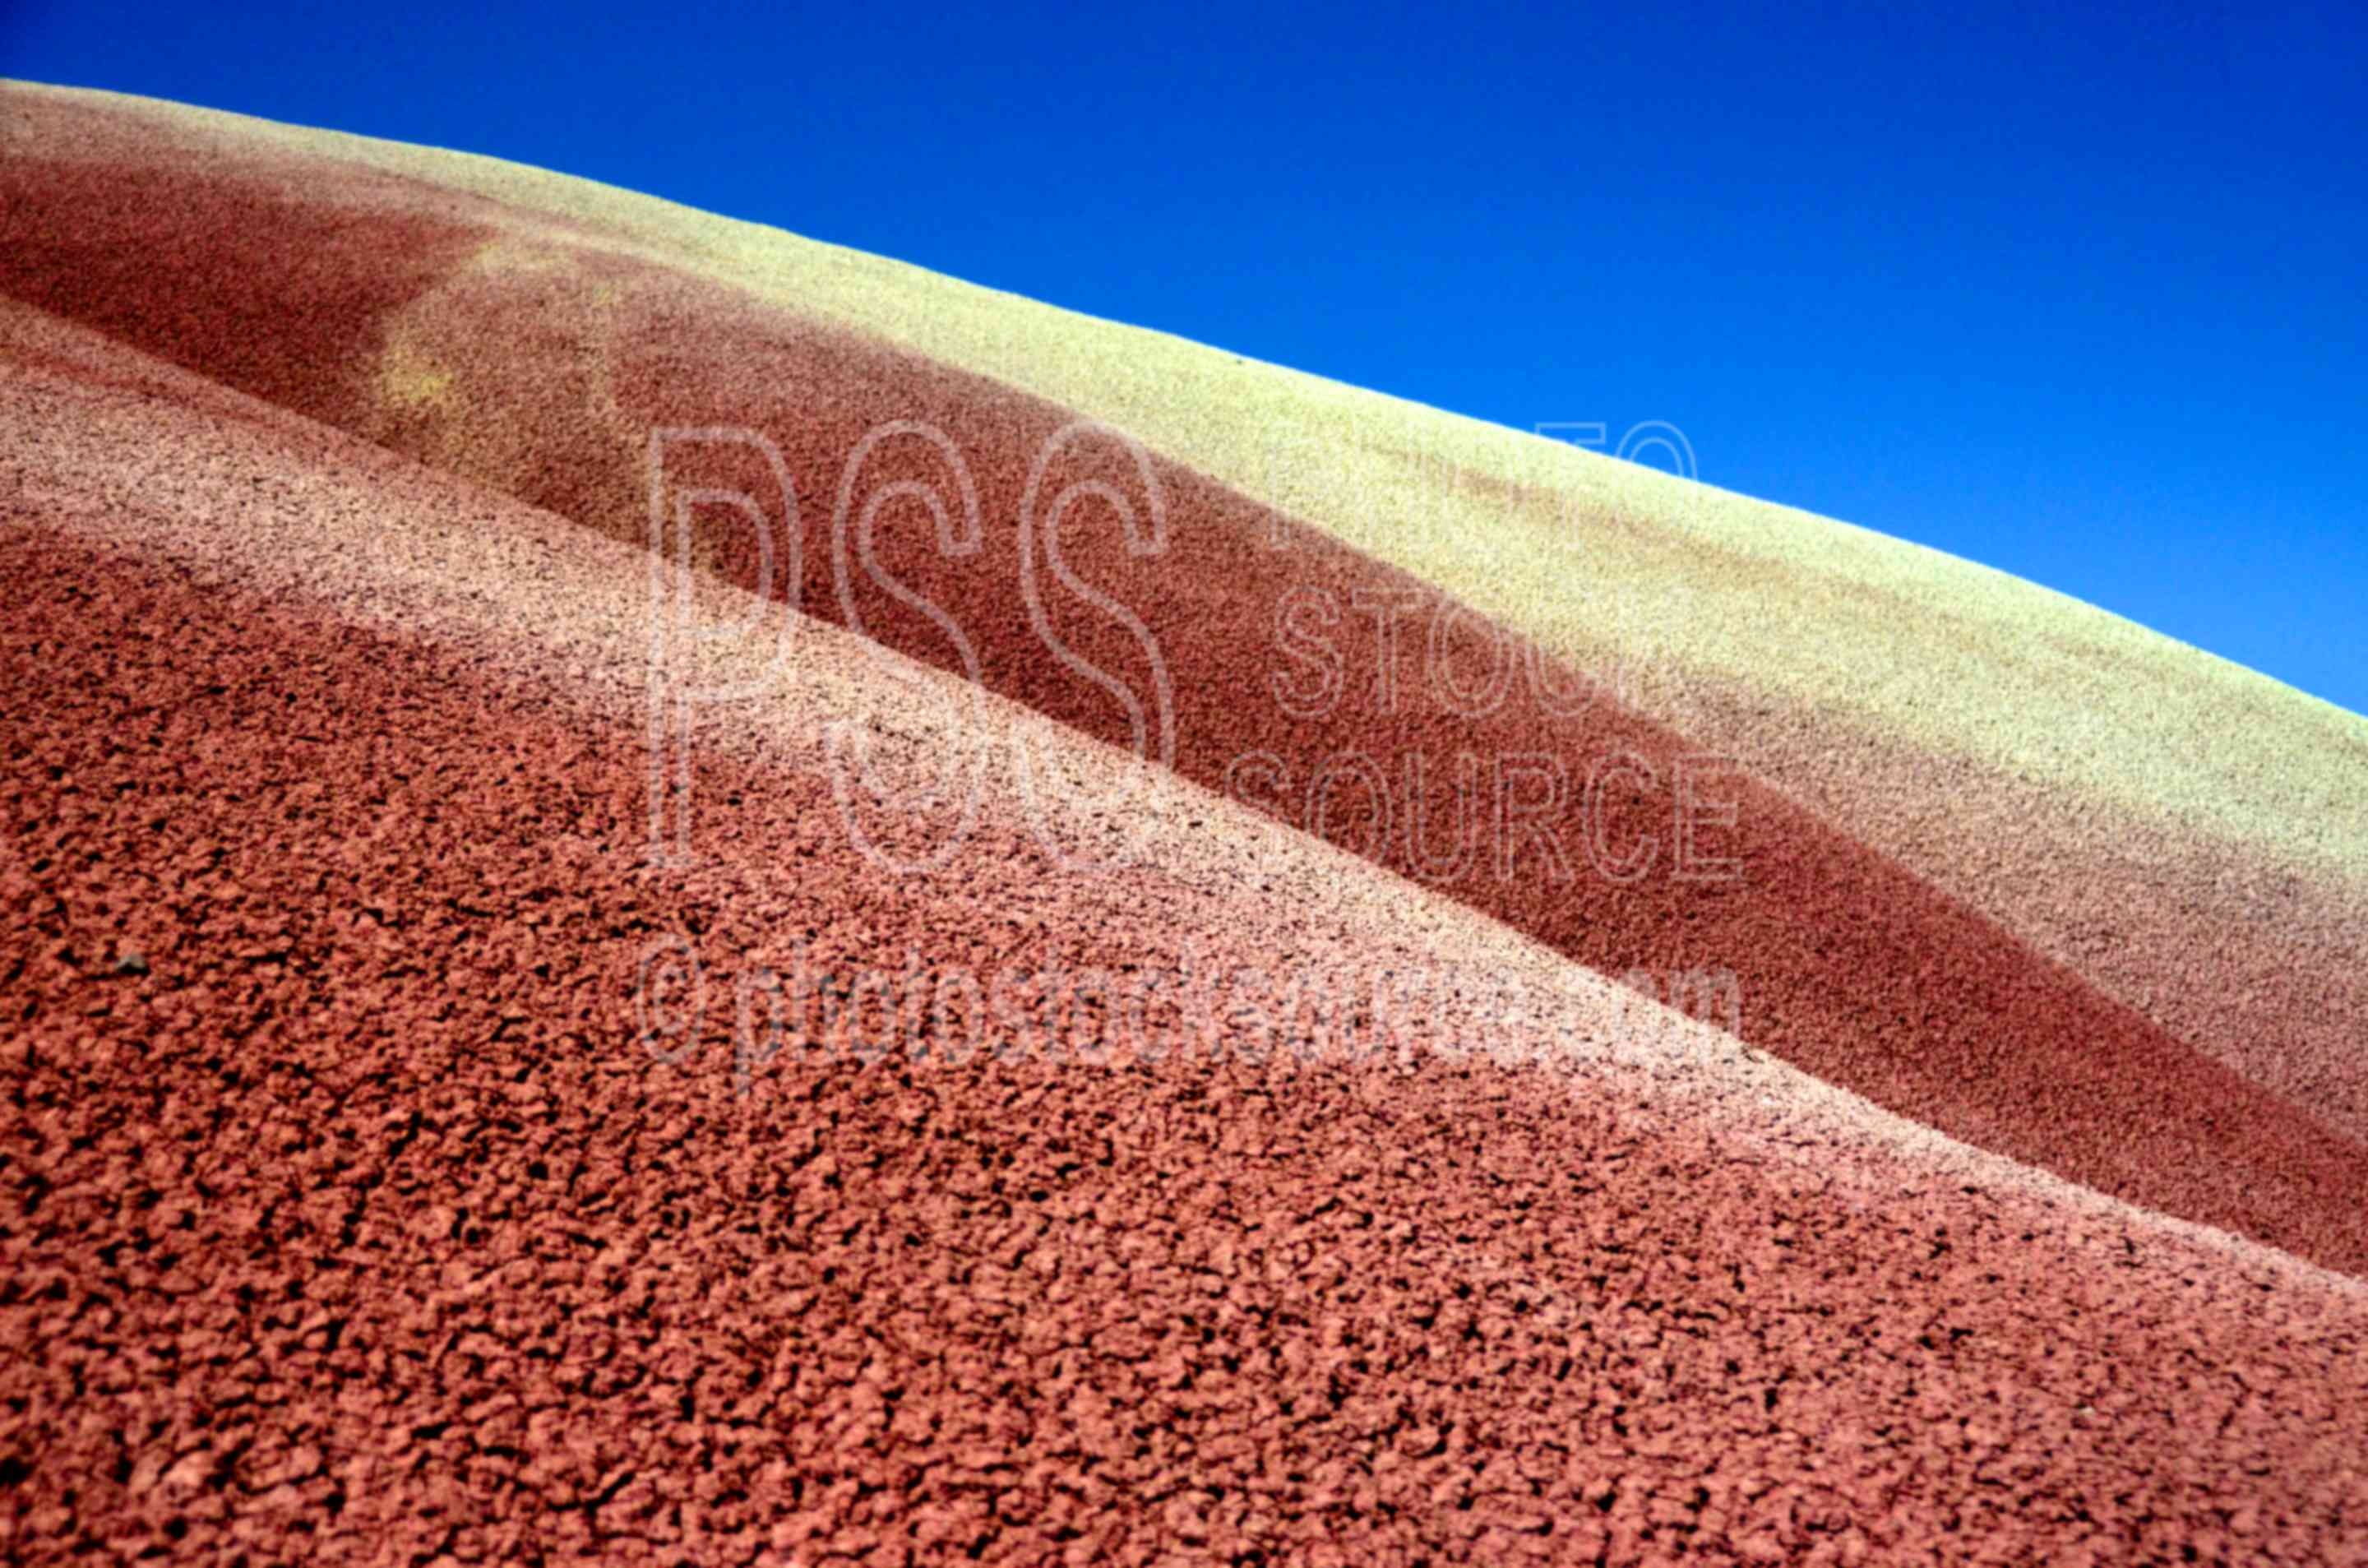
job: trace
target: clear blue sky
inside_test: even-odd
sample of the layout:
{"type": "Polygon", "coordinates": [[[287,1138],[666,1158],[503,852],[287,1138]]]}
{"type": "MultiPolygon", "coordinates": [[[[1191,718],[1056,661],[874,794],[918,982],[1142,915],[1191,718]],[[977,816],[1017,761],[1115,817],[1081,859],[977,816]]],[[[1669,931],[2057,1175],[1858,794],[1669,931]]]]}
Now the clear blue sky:
{"type": "Polygon", "coordinates": [[[2041,15],[1942,20],[1905,6],[1714,11],[1671,4],[1481,13],[1201,3],[1158,21],[1126,13],[842,4],[753,21],[686,5],[618,6],[108,6],[86,0],[0,0],[0,74],[112,88],[502,156],[603,179],[1523,428],[1546,421],[1678,424],[1705,480],[1933,544],[2061,589],[2368,712],[2368,6],[2271,11],[2219,3],[2066,21],[2041,15]]]}

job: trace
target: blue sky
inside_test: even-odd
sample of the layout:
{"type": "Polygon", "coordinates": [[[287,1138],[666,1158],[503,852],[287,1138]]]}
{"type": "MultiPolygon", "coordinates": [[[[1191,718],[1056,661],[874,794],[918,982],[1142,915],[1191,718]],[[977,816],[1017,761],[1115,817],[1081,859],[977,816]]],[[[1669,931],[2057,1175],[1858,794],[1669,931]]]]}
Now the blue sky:
{"type": "Polygon", "coordinates": [[[763,20],[677,6],[108,7],[83,0],[0,0],[0,74],[97,85],[502,156],[599,178],[1527,429],[1545,421],[1680,426],[1706,480],[1935,545],[2069,592],[2362,712],[2368,704],[2368,8],[2196,6],[2064,20],[2038,12],[1964,21],[1884,8],[1653,6],[1496,12],[1201,4],[1161,20],[1119,9],[782,7],[763,20]]]}

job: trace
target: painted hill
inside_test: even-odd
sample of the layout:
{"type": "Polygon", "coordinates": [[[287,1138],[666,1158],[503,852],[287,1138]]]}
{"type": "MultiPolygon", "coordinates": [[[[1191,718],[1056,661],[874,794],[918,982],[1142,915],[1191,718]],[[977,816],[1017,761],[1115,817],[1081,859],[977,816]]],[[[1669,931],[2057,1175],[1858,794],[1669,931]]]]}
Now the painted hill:
{"type": "Polygon", "coordinates": [[[9,1335],[38,1352],[0,1375],[12,1549],[284,1552],[297,1533],[383,1555],[906,1561],[1895,1559],[2332,1558],[2362,1548],[2362,1278],[2368,1276],[2368,722],[2025,583],[1823,519],[772,232],[515,166],[96,94],[0,89],[0,503],[10,772],[9,1335]]]}

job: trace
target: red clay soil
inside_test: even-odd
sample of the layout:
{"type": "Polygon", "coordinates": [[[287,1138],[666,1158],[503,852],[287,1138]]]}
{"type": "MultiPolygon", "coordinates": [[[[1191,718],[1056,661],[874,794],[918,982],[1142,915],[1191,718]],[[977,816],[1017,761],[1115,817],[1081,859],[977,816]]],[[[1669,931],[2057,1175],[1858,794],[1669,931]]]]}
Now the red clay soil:
{"type": "MultiPolygon", "coordinates": [[[[1136,555],[1109,507],[1088,501],[1060,530],[1068,566],[1144,623],[1173,684],[1176,769],[1219,790],[1240,758],[1277,758],[1292,820],[1326,759],[1354,754],[1377,763],[1395,801],[1386,824],[1372,816],[1370,791],[1343,777],[1328,797],[1327,835],[1394,869],[1412,869],[1406,767],[1418,756],[1429,768],[1430,854],[1449,858],[1447,783],[1463,754],[1478,759],[1466,871],[1440,889],[1607,974],[1728,969],[1739,978],[1745,1039],[1906,1116],[2112,1195],[2259,1239],[2337,1268],[2368,1273],[2368,1149],[2171,1036],[1822,818],[1748,778],[1713,778],[1704,793],[1735,801],[1734,824],[1704,828],[1700,851],[1740,862],[1741,881],[1695,881],[1674,876],[1673,789],[1687,739],[1598,699],[1571,719],[1543,713],[1520,681],[1497,711],[1474,718],[1442,707],[1424,676],[1425,613],[1399,636],[1395,710],[1383,711],[1372,683],[1383,644],[1360,596],[1440,605],[1437,594],[1172,463],[1152,459],[1167,525],[1164,551],[1136,555]],[[1269,682],[1305,676],[1277,647],[1287,594],[1328,590],[1345,690],[1321,717],[1288,712],[1269,682]],[[1497,813],[1534,802],[1529,778],[1500,805],[1497,767],[1554,757],[1564,777],[1539,825],[1500,860],[1497,813]],[[1616,855],[1655,837],[1656,861],[1637,881],[1613,881],[1588,858],[1597,832],[1616,855]],[[1599,762],[1641,758],[1653,782],[1617,777],[1593,821],[1583,785],[1599,762]]],[[[461,269],[457,258],[508,233],[497,208],[321,163],[307,198],[290,177],[21,160],[0,167],[0,289],[228,384],[455,471],[606,532],[639,539],[648,499],[643,445],[655,426],[731,426],[764,432],[788,459],[803,526],[801,608],[837,621],[853,603],[868,636],[957,673],[968,661],[943,626],[858,574],[843,600],[832,569],[832,515],[848,463],[866,434],[893,420],[921,420],[952,439],[975,483],[983,528],[974,553],[942,554],[926,512],[908,500],[882,511],[876,539],[885,572],[951,614],[990,687],[1092,736],[1130,744],[1133,717],[1107,684],[1059,657],[1028,619],[1017,526],[1031,461],[1068,416],[1044,403],[637,260],[584,254],[574,267],[461,269]],[[405,302],[449,374],[450,410],[395,408],[366,395],[405,302]]],[[[1156,684],[1144,641],[1045,569],[1044,616],[1071,652],[1147,702],[1156,684]]],[[[899,477],[959,495],[935,449],[909,436],[877,446],[854,489],[855,508],[899,477]]],[[[1041,494],[1098,477],[1149,511],[1142,481],[1106,440],[1051,463],[1041,494]]],[[[755,584],[755,550],[745,528],[703,536],[704,562],[729,580],[755,584]]],[[[1465,616],[1448,641],[1465,680],[1487,668],[1487,623],[1465,616]]],[[[757,464],[729,461],[676,476],[771,494],[757,464]]],[[[1579,672],[1548,668],[1552,689],[1578,689],[1579,672]]],[[[564,237],[539,231],[534,242],[565,260],[564,237]]],[[[1272,804],[1268,778],[1250,775],[1249,798],[1272,804]]]]}
{"type": "MultiPolygon", "coordinates": [[[[1971,1185],[1861,1143],[1755,1149],[1726,1114],[1678,1114],[1551,1072],[1420,1057],[1408,1067],[1196,1052],[1091,1064],[985,1055],[921,1063],[783,1056],[738,1100],[711,1055],[662,1064],[634,1043],[628,995],[651,936],[691,932],[709,951],[768,954],[799,938],[849,964],[911,942],[938,960],[976,953],[989,907],[1027,911],[1030,955],[1168,963],[1185,931],[1260,960],[1281,917],[1237,867],[1238,899],[1153,865],[1133,891],[1057,870],[1001,806],[990,811],[961,887],[886,879],[851,849],[814,773],[712,756],[699,835],[712,881],[641,866],[645,758],[637,719],[495,627],[466,647],[363,630],[338,603],[260,592],[179,562],[165,528],[137,553],[95,543],[71,519],[93,505],[0,470],[0,690],[6,690],[6,1125],[0,1136],[0,1523],[12,1561],[150,1553],[176,1561],[1440,1563],[2338,1562],[2368,1552],[2357,1435],[2368,1314],[2356,1287],[1998,1184],[1971,1185]]],[[[272,472],[163,472],[158,502],[179,511],[302,476],[293,443],[272,472]]],[[[497,530],[518,509],[418,472],[497,530]]],[[[322,440],[322,466],[370,474],[399,464],[322,440]]]]}
{"type": "MultiPolygon", "coordinates": [[[[1232,1020],[1201,1051],[1041,1060],[998,1028],[985,1051],[919,1060],[788,1051],[735,1089],[728,992],[711,994],[695,1051],[662,1061],[638,1040],[634,986],[655,941],[684,941],[725,968],[917,964],[1401,963],[1487,928],[1349,858],[1259,846],[1218,801],[1144,823],[1154,853],[1121,877],[1054,865],[1008,793],[992,795],[952,876],[896,878],[854,848],[811,747],[720,719],[700,755],[694,869],[651,865],[638,620],[592,614],[587,592],[644,583],[637,459],[648,425],[752,422],[780,440],[806,506],[805,608],[842,619],[825,544],[841,463],[877,419],[936,420],[969,456],[987,527],[978,555],[939,561],[910,506],[882,517],[882,562],[959,613],[991,684],[1054,719],[1037,738],[1090,777],[1124,713],[1024,629],[1012,531],[1028,460],[1059,411],[632,262],[459,277],[500,214],[412,185],[354,176],[265,190],[222,154],[203,177],[0,164],[0,292],[34,297],[266,403],[0,301],[0,1531],[8,1560],[776,1562],[2335,1562],[2368,1560],[2368,1292],[2356,1281],[2064,1187],[1745,1073],[1675,1096],[1559,1014],[1531,1044],[1575,1048],[1560,1065],[1257,1053],[1232,1020]],[[390,312],[423,312],[460,409],[392,408],[376,389],[390,312]],[[431,523],[502,567],[465,585],[423,544],[431,523]]],[[[1751,785],[1706,849],[1745,859],[1741,885],[1679,882],[1478,874],[1445,890],[1606,970],[1725,965],[1743,976],[1746,1037],[1985,1146],[2361,1273],[2360,1151],[2155,1031],[1814,815],[1751,785]]],[[[1170,549],[1129,558],[1106,515],[1064,532],[1071,563],[1155,631],[1178,697],[1178,769],[1209,782],[1254,747],[1306,774],[1326,754],[1642,756],[1668,780],[1685,740],[1596,704],[1574,722],[1441,714],[1406,665],[1401,707],[1292,719],[1267,686],[1282,594],[1411,585],[1306,534],[1268,551],[1276,518],[1161,461],[1170,549]]],[[[1079,653],[1146,690],[1139,646],[1053,588],[1047,612],[1079,653]]],[[[856,601],[871,634],[958,669],[943,631],[869,585],[856,601]]],[[[1614,817],[1613,840],[1669,833],[1665,792],[1614,817]]],[[[1351,679],[1373,666],[1367,621],[1335,626],[1351,679]]],[[[746,581],[748,557],[723,538],[710,564],[746,581]]]]}

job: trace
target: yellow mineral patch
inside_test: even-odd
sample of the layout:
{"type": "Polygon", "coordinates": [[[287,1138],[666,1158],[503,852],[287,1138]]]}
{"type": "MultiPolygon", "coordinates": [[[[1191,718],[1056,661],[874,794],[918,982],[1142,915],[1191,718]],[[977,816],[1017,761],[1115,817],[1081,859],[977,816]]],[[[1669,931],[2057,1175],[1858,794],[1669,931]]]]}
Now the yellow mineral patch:
{"type": "Polygon", "coordinates": [[[400,337],[390,344],[381,359],[377,380],[378,395],[382,403],[405,413],[431,409],[444,403],[452,385],[452,373],[414,343],[400,337]]]}
{"type": "Polygon", "coordinates": [[[489,274],[530,275],[575,270],[575,261],[565,251],[506,235],[494,239],[475,251],[461,270],[489,274]]]}

